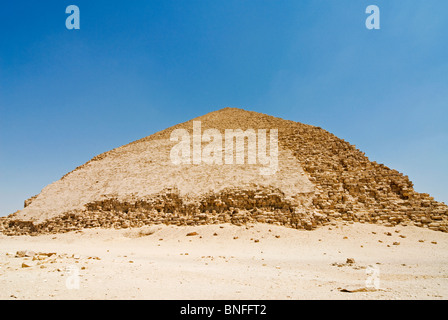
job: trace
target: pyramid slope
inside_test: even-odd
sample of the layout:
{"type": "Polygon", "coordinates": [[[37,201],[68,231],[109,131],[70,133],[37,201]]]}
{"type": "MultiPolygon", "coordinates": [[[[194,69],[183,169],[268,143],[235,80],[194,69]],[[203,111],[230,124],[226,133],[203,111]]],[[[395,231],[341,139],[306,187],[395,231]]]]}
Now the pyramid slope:
{"type": "Polygon", "coordinates": [[[225,108],[180,124],[100,155],[66,175],[60,180],[44,188],[41,193],[27,202],[27,207],[2,221],[4,232],[14,234],[22,232],[60,232],[85,227],[124,227],[158,223],[166,223],[178,225],[229,222],[238,224],[254,221],[275,223],[297,228],[311,229],[336,219],[343,220],[380,223],[391,225],[408,223],[447,232],[447,206],[434,200],[428,195],[415,192],[411,181],[404,175],[383,165],[371,162],[360,150],[323,129],[267,115],[235,108],[225,108]],[[259,165],[174,165],[169,158],[170,150],[175,143],[169,140],[171,132],[176,129],[192,130],[193,121],[201,121],[202,129],[214,128],[222,132],[226,129],[278,129],[279,147],[279,170],[271,176],[259,176],[259,165]]]}
{"type": "Polygon", "coordinates": [[[15,214],[16,219],[33,221],[39,223],[71,211],[83,210],[87,204],[113,198],[121,202],[148,199],[169,189],[176,189],[183,199],[194,201],[204,194],[219,192],[227,188],[273,187],[283,192],[290,199],[298,193],[312,193],[314,188],[298,162],[289,150],[280,148],[279,155],[280,169],[278,173],[272,176],[263,176],[258,173],[259,165],[174,165],[170,159],[170,150],[176,143],[169,140],[172,130],[183,128],[191,131],[193,121],[201,121],[203,129],[214,128],[224,132],[225,129],[270,128],[284,126],[284,120],[234,108],[226,108],[169,128],[150,136],[100,155],[66,175],[60,180],[49,185],[22,210],[15,214]]]}
{"type": "Polygon", "coordinates": [[[280,150],[280,169],[277,174],[270,176],[263,176],[258,173],[259,165],[209,165],[205,164],[195,165],[176,165],[171,162],[169,156],[173,143],[168,140],[161,139],[146,141],[123,148],[97,161],[93,161],[68,175],[64,178],[48,186],[25,208],[16,214],[16,219],[30,220],[40,222],[63,214],[68,211],[77,210],[83,210],[86,204],[113,198],[121,202],[139,199],[148,199],[169,189],[176,189],[185,201],[194,201],[204,194],[219,192],[227,188],[249,188],[255,185],[262,187],[273,187],[282,191],[288,197],[292,197],[297,193],[309,193],[313,191],[314,187],[305,174],[298,161],[292,157],[292,153],[287,150],[280,150]]]}

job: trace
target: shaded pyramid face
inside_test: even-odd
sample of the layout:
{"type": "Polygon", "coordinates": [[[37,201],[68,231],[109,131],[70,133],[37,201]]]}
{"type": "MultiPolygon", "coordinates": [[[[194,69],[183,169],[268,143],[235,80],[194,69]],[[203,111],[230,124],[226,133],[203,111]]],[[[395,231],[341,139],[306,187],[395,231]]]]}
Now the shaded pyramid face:
{"type": "Polygon", "coordinates": [[[2,220],[3,234],[62,232],[88,227],[110,227],[121,228],[163,223],[178,225],[192,225],[228,222],[238,224],[253,222],[275,223],[289,227],[311,229],[335,220],[381,223],[388,225],[412,224],[446,232],[448,208],[445,204],[435,201],[428,195],[415,192],[409,179],[401,173],[371,161],[352,145],[319,128],[258,113],[232,108],[225,108],[188,121],[100,155],[44,188],[40,194],[26,201],[24,209],[2,220]],[[239,141],[226,133],[245,133],[239,141]]]}

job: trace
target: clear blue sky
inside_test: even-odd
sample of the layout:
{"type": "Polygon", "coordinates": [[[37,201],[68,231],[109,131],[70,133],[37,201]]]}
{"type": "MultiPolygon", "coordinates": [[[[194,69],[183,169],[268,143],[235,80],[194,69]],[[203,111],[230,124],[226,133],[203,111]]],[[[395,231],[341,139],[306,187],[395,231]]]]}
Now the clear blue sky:
{"type": "Polygon", "coordinates": [[[354,144],[371,159],[407,174],[414,183],[417,191],[429,193],[439,200],[448,203],[448,1],[444,0],[324,0],[176,0],[88,1],[80,0],[29,1],[4,1],[0,8],[0,217],[23,208],[23,200],[40,192],[42,188],[98,154],[138,139],[175,124],[223,107],[239,107],[321,127],[354,144]],[[365,8],[371,4],[379,6],[381,13],[381,30],[367,30],[365,8]],[[65,8],[72,3],[80,8],[81,30],[67,30],[65,8]]]}

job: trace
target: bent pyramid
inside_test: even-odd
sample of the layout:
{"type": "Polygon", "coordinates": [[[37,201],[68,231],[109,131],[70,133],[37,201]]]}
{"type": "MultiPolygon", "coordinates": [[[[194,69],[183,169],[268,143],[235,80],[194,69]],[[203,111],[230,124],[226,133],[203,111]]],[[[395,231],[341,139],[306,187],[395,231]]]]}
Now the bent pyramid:
{"type": "MultiPolygon", "coordinates": [[[[164,130],[129,144],[99,155],[43,189],[40,194],[25,201],[25,208],[0,220],[0,231],[9,235],[65,232],[89,227],[124,228],[155,224],[196,225],[228,222],[239,225],[249,222],[273,223],[295,228],[312,229],[336,220],[367,222],[389,225],[408,224],[429,228],[433,230],[448,232],[448,207],[426,194],[416,192],[408,177],[381,164],[371,161],[361,152],[347,142],[320,128],[267,115],[235,108],[225,108],[164,130]],[[278,170],[268,176],[260,174],[261,163],[208,164],[204,163],[173,163],[171,153],[177,142],[169,139],[175,129],[184,129],[194,137],[193,126],[200,122],[202,132],[208,129],[215,129],[224,136],[226,129],[255,130],[264,129],[268,132],[278,131],[278,170]]],[[[267,154],[275,149],[270,144],[267,154]]],[[[199,147],[204,147],[208,143],[202,142],[199,147]]],[[[244,146],[249,148],[247,139],[244,146]]]]}

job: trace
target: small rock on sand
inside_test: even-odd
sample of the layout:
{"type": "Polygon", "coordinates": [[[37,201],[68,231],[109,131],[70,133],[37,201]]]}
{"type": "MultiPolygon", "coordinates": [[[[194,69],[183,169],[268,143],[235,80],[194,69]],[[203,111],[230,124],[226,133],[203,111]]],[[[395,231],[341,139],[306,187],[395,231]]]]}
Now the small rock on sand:
{"type": "Polygon", "coordinates": [[[23,262],[21,266],[22,268],[26,268],[33,267],[35,264],[31,262],[27,261],[28,262],[23,262]]]}
{"type": "Polygon", "coordinates": [[[17,251],[16,253],[16,257],[22,258],[23,257],[33,257],[35,254],[35,252],[27,250],[23,250],[25,251],[17,251]]]}
{"type": "Polygon", "coordinates": [[[346,260],[346,264],[354,264],[355,263],[355,259],[351,258],[347,258],[346,260]]]}

